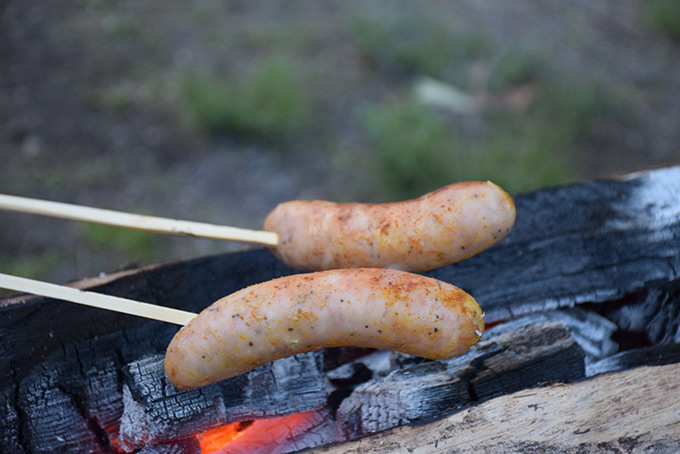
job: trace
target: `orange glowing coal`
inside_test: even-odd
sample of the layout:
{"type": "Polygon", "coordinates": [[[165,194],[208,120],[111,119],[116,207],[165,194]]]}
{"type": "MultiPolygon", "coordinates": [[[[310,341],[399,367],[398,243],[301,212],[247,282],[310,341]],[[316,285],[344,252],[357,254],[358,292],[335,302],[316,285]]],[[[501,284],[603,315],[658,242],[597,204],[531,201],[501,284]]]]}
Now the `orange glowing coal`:
{"type": "Polygon", "coordinates": [[[202,454],[215,453],[219,452],[220,449],[226,446],[242,434],[243,428],[243,423],[234,423],[232,424],[216,428],[197,435],[198,440],[200,445],[202,454]]]}
{"type": "Polygon", "coordinates": [[[197,435],[197,439],[200,444],[202,454],[234,454],[245,453],[252,454],[277,452],[276,448],[287,440],[290,440],[321,422],[323,417],[318,411],[310,411],[286,416],[268,419],[256,420],[249,424],[236,423],[213,429],[197,435]]]}

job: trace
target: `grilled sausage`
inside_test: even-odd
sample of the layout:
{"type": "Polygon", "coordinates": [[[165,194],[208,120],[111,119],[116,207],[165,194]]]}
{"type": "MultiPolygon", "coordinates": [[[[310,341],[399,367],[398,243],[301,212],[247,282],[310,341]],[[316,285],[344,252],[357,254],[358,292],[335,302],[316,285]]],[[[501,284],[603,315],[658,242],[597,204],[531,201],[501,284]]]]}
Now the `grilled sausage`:
{"type": "Polygon", "coordinates": [[[484,328],[482,312],[475,300],[461,289],[442,281],[402,271],[383,269],[346,269],[288,276],[248,287],[221,299],[203,311],[176,334],[166,352],[165,371],[169,381],[179,389],[199,387],[241,374],[267,362],[298,353],[336,346],[356,346],[395,350],[432,359],[448,358],[461,354],[480,339],[484,328]]]}
{"type": "Polygon", "coordinates": [[[493,245],[509,232],[515,221],[515,209],[513,199],[498,186],[490,182],[465,182],[452,184],[413,200],[386,204],[336,203],[325,201],[293,201],[280,204],[265,218],[264,229],[279,234],[279,242],[273,253],[281,260],[294,268],[317,270],[365,267],[390,268],[411,271],[425,271],[453,263],[469,257],[493,245]]]}

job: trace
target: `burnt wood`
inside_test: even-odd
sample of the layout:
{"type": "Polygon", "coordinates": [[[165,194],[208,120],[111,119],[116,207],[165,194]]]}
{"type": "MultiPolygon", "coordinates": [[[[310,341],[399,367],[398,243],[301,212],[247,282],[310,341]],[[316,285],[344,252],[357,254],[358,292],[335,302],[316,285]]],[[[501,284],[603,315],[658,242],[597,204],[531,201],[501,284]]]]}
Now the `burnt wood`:
{"type": "Polygon", "coordinates": [[[255,421],[244,429],[236,440],[228,446],[229,454],[287,454],[333,442],[345,441],[330,411],[325,410],[307,412],[297,417],[294,425],[286,421],[285,417],[261,420],[255,421]]]}
{"type": "MultiPolygon", "coordinates": [[[[658,312],[651,312],[643,327],[630,327],[646,344],[678,342],[678,287],[680,268],[680,166],[632,175],[622,179],[598,181],[543,190],[516,197],[518,220],[510,235],[494,247],[470,259],[426,274],[460,286],[471,293],[485,310],[487,322],[492,324],[526,314],[583,304],[614,320],[615,308],[638,304],[643,309],[656,304],[658,312]]],[[[162,353],[179,327],[39,297],[21,296],[0,300],[0,417],[0,452],[109,452],[117,439],[115,423],[122,414],[123,371],[127,364],[145,357],[162,353]],[[83,434],[68,433],[74,426],[83,429],[83,434]]],[[[295,273],[266,250],[258,249],[164,265],[159,265],[102,278],[98,282],[79,284],[91,290],[196,312],[225,295],[252,284],[295,273]]],[[[609,338],[601,336],[591,342],[590,358],[605,357],[616,349],[609,338]]],[[[628,345],[619,328],[614,334],[624,349],[637,348],[641,345],[628,345]]],[[[637,320],[625,311],[618,313],[618,320],[637,320]]]]}
{"type": "Polygon", "coordinates": [[[680,278],[680,166],[626,176],[618,180],[603,180],[542,190],[516,198],[517,220],[510,234],[497,245],[465,261],[435,270],[426,274],[454,284],[469,291],[486,311],[487,322],[509,319],[524,314],[589,302],[611,301],[640,290],[680,278]]]}
{"type": "Polygon", "coordinates": [[[587,365],[587,375],[591,376],[609,372],[613,372],[620,371],[642,366],[663,365],[678,363],[680,362],[680,344],[666,344],[662,345],[656,345],[649,347],[627,350],[592,363],[587,365]]]}
{"type": "Polygon", "coordinates": [[[437,421],[426,424],[400,427],[347,443],[319,448],[308,452],[332,454],[395,453],[431,454],[526,453],[556,454],[561,453],[680,453],[680,401],[677,397],[677,391],[680,386],[680,365],[673,364],[664,366],[648,366],[599,376],[571,384],[556,384],[501,396],[468,408],[437,421]]]}
{"type": "MultiPolygon", "coordinates": [[[[311,411],[295,415],[293,421],[285,417],[278,417],[267,419],[260,419],[239,428],[237,438],[229,444],[228,450],[229,454],[285,454],[316,447],[326,444],[345,440],[331,412],[327,408],[317,411],[311,411]]],[[[197,437],[192,437],[177,442],[161,443],[149,445],[135,452],[141,454],[201,454],[201,448],[197,437]]]]}
{"type": "Polygon", "coordinates": [[[483,339],[462,356],[444,361],[431,361],[397,370],[384,377],[378,377],[358,386],[340,405],[337,418],[348,438],[352,439],[408,423],[438,418],[458,408],[476,402],[487,400],[495,396],[553,381],[572,381],[585,377],[584,354],[564,322],[552,320],[542,315],[532,315],[499,326],[488,332],[483,339]]]}
{"type": "Polygon", "coordinates": [[[62,353],[51,356],[20,382],[12,406],[17,418],[2,421],[8,431],[14,430],[16,440],[25,450],[8,451],[3,445],[1,452],[109,452],[115,440],[123,409],[121,387],[122,367],[145,353],[149,348],[149,339],[156,339],[159,348],[170,340],[175,328],[168,325],[158,324],[150,327],[139,327],[120,333],[112,333],[95,339],[85,340],[64,345],[62,353]]]}
{"type": "Polygon", "coordinates": [[[167,443],[161,443],[147,446],[135,452],[138,454],[201,454],[201,448],[199,442],[194,438],[189,439],[183,439],[179,441],[167,443]]]}
{"type": "Polygon", "coordinates": [[[145,445],[171,441],[192,436],[199,430],[206,430],[236,422],[279,416],[319,409],[325,406],[330,387],[323,371],[323,356],[321,352],[314,352],[281,359],[264,365],[244,374],[203,388],[181,391],[177,391],[166,379],[163,367],[163,356],[159,355],[133,362],[126,369],[123,396],[124,409],[121,420],[120,435],[121,445],[131,451],[145,445]]]}
{"type": "Polygon", "coordinates": [[[614,322],[622,331],[644,335],[651,344],[675,344],[680,343],[680,279],[659,285],[649,287],[636,298],[628,298],[629,301],[607,304],[599,310],[614,322]]]}

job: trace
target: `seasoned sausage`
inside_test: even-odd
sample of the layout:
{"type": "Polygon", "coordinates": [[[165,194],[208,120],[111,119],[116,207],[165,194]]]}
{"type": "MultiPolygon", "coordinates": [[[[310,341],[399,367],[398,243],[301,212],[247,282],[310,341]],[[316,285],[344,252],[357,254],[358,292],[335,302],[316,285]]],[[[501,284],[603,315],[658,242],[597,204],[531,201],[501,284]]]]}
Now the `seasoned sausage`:
{"type": "Polygon", "coordinates": [[[270,361],[295,354],[335,346],[356,346],[395,350],[431,359],[449,358],[461,354],[480,339],[484,328],[482,310],[471,296],[455,286],[435,279],[401,271],[384,269],[346,269],[288,276],[245,288],[219,300],[204,310],[177,333],[166,350],[165,371],[168,378],[178,389],[198,387],[238,375],[270,361]]]}
{"type": "Polygon", "coordinates": [[[469,257],[493,245],[509,232],[515,221],[515,209],[513,199],[498,186],[490,182],[465,182],[452,184],[413,200],[385,204],[337,203],[325,201],[293,201],[280,204],[265,218],[264,229],[279,234],[279,242],[273,253],[285,263],[295,268],[317,270],[365,267],[390,268],[411,271],[425,271],[453,263],[469,257]]]}

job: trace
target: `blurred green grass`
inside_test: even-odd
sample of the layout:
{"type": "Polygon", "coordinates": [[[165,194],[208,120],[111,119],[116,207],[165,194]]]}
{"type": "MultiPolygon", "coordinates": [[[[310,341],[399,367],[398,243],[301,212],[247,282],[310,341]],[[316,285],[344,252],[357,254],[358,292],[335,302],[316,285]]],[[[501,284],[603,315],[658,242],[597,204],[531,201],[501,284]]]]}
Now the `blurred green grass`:
{"type": "Polygon", "coordinates": [[[88,248],[95,254],[114,254],[125,258],[125,260],[133,262],[146,262],[151,260],[158,256],[161,248],[161,237],[157,234],[135,230],[119,228],[95,224],[85,223],[80,226],[79,232],[84,245],[88,248]]]}
{"type": "Polygon", "coordinates": [[[438,19],[434,14],[411,4],[402,9],[385,11],[377,9],[363,8],[349,22],[353,40],[358,49],[383,72],[410,75],[426,75],[453,83],[460,87],[467,87],[468,76],[465,70],[469,64],[489,52],[489,41],[480,33],[463,33],[438,19]]]}
{"type": "MultiPolygon", "coordinates": [[[[43,253],[33,254],[24,254],[18,257],[6,258],[2,260],[3,272],[12,275],[30,278],[40,278],[47,275],[64,261],[65,257],[60,253],[56,251],[47,251],[43,253]]],[[[4,293],[9,294],[14,292],[7,291],[4,293]]]]}
{"type": "Polygon", "coordinates": [[[275,56],[266,59],[262,62],[251,77],[240,79],[223,79],[211,74],[188,73],[183,79],[180,87],[181,98],[192,115],[198,127],[210,133],[232,134],[279,140],[290,138],[302,129],[311,119],[312,95],[305,87],[304,76],[291,58],[283,56],[275,56]]]}
{"type": "Polygon", "coordinates": [[[652,24],[664,33],[676,41],[680,43],[680,0],[650,0],[644,3],[648,17],[652,24]]]}
{"type": "Polygon", "coordinates": [[[486,132],[477,136],[469,134],[457,127],[457,117],[425,105],[412,97],[395,103],[371,105],[363,110],[362,119],[373,152],[370,164],[378,176],[385,195],[393,199],[410,198],[455,181],[491,179],[513,194],[564,183],[576,179],[570,149],[588,129],[591,121],[610,105],[608,96],[597,86],[553,82],[543,87],[525,112],[491,111],[485,114],[486,132]]]}
{"type": "Polygon", "coordinates": [[[455,181],[491,179],[513,194],[568,182],[579,178],[572,158],[573,148],[588,131],[593,120],[606,113],[612,102],[611,95],[594,81],[559,78],[543,57],[532,47],[493,47],[490,38],[477,31],[465,33],[444,23],[442,19],[413,7],[382,17],[367,15],[356,16],[351,22],[357,48],[387,77],[396,72],[402,75],[401,95],[395,100],[377,101],[360,109],[359,115],[371,149],[370,168],[379,176],[384,196],[392,199],[409,198],[455,181]],[[482,97],[489,103],[473,113],[447,112],[423,104],[409,92],[413,80],[423,76],[433,77],[473,100],[482,97]],[[525,106],[503,106],[503,99],[523,90],[531,95],[525,106]]]}

